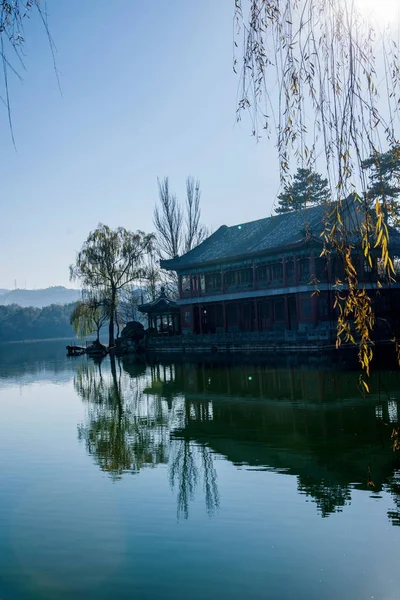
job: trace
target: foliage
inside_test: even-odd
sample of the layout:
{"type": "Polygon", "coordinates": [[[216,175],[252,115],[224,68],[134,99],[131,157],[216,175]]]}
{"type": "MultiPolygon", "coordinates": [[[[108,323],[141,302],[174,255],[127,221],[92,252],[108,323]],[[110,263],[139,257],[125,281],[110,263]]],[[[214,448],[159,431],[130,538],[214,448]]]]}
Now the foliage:
{"type": "Polygon", "coordinates": [[[98,228],[89,234],[77,256],[75,265],[70,267],[70,273],[71,279],[79,279],[87,289],[107,296],[109,301],[109,345],[114,346],[114,324],[116,320],[116,315],[119,291],[140,277],[144,257],[148,249],[152,236],[147,235],[140,231],[133,233],[122,227],[113,230],[108,226],[99,224],[98,228]]]}
{"type": "Polygon", "coordinates": [[[394,225],[398,225],[400,213],[398,201],[400,193],[400,145],[396,144],[383,153],[376,152],[367,159],[362,162],[362,167],[365,171],[369,171],[369,183],[366,195],[370,205],[375,203],[376,200],[381,201],[388,220],[389,217],[394,225]]]}
{"type": "Polygon", "coordinates": [[[3,101],[7,108],[9,124],[13,142],[15,144],[13,132],[11,110],[9,87],[9,74],[10,72],[22,81],[22,79],[18,71],[18,66],[24,68],[24,52],[23,50],[25,42],[24,35],[24,21],[30,18],[34,11],[39,16],[47,36],[53,59],[54,68],[58,79],[57,70],[55,64],[55,46],[48,25],[46,9],[46,4],[43,5],[39,0],[0,0],[0,53],[3,69],[4,97],[3,101]],[[15,68],[9,57],[10,53],[19,65],[15,68]]]}
{"type": "Polygon", "coordinates": [[[75,307],[75,303],[63,305],[52,305],[41,308],[27,307],[22,307],[15,305],[0,306],[0,341],[21,341],[25,340],[57,338],[72,337],[74,334],[70,324],[70,317],[75,307]]]}
{"type": "Polygon", "coordinates": [[[299,168],[294,177],[293,182],[285,186],[284,190],[278,197],[278,206],[276,210],[277,213],[285,213],[303,209],[329,201],[330,196],[330,192],[327,179],[323,179],[321,175],[308,168],[299,168]]]}
{"type": "Polygon", "coordinates": [[[86,337],[96,331],[96,340],[99,341],[101,329],[110,318],[110,303],[107,297],[102,295],[96,294],[92,292],[85,292],[82,300],[78,301],[71,315],[70,322],[75,331],[76,335],[81,338],[86,337]]]}
{"type": "Polygon", "coordinates": [[[348,225],[340,219],[345,205],[352,204],[359,214],[358,231],[365,260],[371,264],[371,252],[380,252],[381,272],[379,285],[390,282],[393,274],[393,261],[389,254],[386,204],[382,189],[376,188],[377,200],[373,206],[374,215],[370,215],[370,204],[357,190],[367,190],[365,160],[369,157],[383,156],[381,144],[383,140],[397,153],[398,143],[395,128],[398,123],[400,96],[400,61],[393,26],[377,32],[375,24],[365,18],[355,2],[316,0],[235,0],[235,12],[238,34],[243,33],[242,54],[234,63],[235,70],[241,65],[242,94],[238,106],[238,119],[246,109],[251,114],[253,135],[259,136],[262,126],[270,136],[275,134],[282,182],[286,184],[293,160],[302,167],[313,169],[316,163],[323,162],[335,207],[327,209],[324,255],[328,258],[333,251],[343,260],[345,276],[342,289],[347,288],[344,294],[337,290],[336,301],[344,318],[338,322],[338,344],[348,328],[345,322],[353,315],[356,320],[356,335],[352,337],[359,348],[361,363],[367,374],[372,356],[369,334],[374,323],[368,295],[360,292],[354,264],[355,253],[350,240],[348,225]]]}

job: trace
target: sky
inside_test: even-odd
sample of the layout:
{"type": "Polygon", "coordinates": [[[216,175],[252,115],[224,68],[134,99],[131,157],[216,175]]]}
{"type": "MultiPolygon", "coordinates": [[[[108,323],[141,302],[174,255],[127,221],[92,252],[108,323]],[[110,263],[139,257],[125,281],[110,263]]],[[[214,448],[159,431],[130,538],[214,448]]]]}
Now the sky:
{"type": "Polygon", "coordinates": [[[153,209],[157,199],[157,177],[169,176],[171,187],[183,200],[186,176],[192,175],[201,180],[203,221],[211,229],[269,216],[279,188],[278,158],[273,142],[266,139],[257,142],[251,134],[251,122],[247,117],[237,124],[236,109],[240,80],[233,72],[234,0],[120,0],[114,3],[107,0],[47,0],[50,30],[57,48],[56,61],[61,87],[59,91],[48,41],[40,20],[33,15],[25,25],[25,71],[19,69],[23,82],[10,75],[10,97],[16,150],[12,143],[6,109],[0,106],[1,141],[0,156],[2,170],[0,236],[0,288],[25,287],[35,289],[54,285],[77,286],[69,281],[69,267],[87,236],[100,222],[133,230],[153,231],[153,209]]]}

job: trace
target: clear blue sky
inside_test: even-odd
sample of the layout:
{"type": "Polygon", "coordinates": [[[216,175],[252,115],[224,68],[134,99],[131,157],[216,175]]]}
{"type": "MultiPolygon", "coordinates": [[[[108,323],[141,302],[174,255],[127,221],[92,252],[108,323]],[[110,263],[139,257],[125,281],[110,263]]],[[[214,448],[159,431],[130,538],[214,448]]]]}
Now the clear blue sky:
{"type": "Polygon", "coordinates": [[[46,36],[38,19],[33,17],[25,26],[26,71],[23,83],[12,77],[10,88],[13,120],[17,151],[12,145],[5,109],[0,108],[2,180],[0,234],[0,287],[13,288],[15,279],[19,287],[35,288],[57,285],[70,285],[68,268],[88,233],[100,222],[115,226],[151,231],[153,207],[157,199],[157,176],[169,175],[172,188],[183,198],[187,174],[201,179],[204,222],[211,228],[257,219],[270,214],[279,184],[277,155],[272,142],[265,140],[257,144],[251,134],[251,124],[248,119],[236,124],[236,104],[239,79],[232,72],[234,0],[152,0],[121,0],[114,2],[103,0],[48,0],[50,28],[57,47],[57,63],[63,96],[59,92],[46,36]]]}

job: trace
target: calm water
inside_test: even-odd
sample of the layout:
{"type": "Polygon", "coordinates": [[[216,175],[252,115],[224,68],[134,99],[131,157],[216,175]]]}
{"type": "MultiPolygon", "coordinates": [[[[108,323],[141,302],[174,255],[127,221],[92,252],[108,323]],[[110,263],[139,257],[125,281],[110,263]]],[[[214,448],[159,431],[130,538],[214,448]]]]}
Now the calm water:
{"type": "Polygon", "coordinates": [[[400,411],[400,375],[381,372],[372,382],[370,398],[360,396],[357,372],[341,373],[320,365],[274,367],[262,364],[222,365],[179,363],[145,365],[127,361],[94,363],[84,358],[66,359],[63,342],[0,345],[0,599],[217,599],[400,599],[400,461],[391,448],[391,433],[400,411]]]}

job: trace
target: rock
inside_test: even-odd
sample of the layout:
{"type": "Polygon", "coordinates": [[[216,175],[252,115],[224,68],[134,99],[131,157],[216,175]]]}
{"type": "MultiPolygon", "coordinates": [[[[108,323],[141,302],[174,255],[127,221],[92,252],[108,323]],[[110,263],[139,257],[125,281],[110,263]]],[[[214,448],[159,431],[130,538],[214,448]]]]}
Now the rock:
{"type": "Polygon", "coordinates": [[[141,343],[145,337],[145,331],[143,326],[140,322],[136,321],[130,321],[124,328],[121,333],[119,344],[119,351],[123,354],[135,353],[138,352],[142,345],[141,343]]]}
{"type": "Polygon", "coordinates": [[[135,321],[131,321],[125,326],[121,333],[121,342],[125,342],[129,341],[138,342],[145,338],[145,332],[144,327],[141,322],[135,321]]]}

